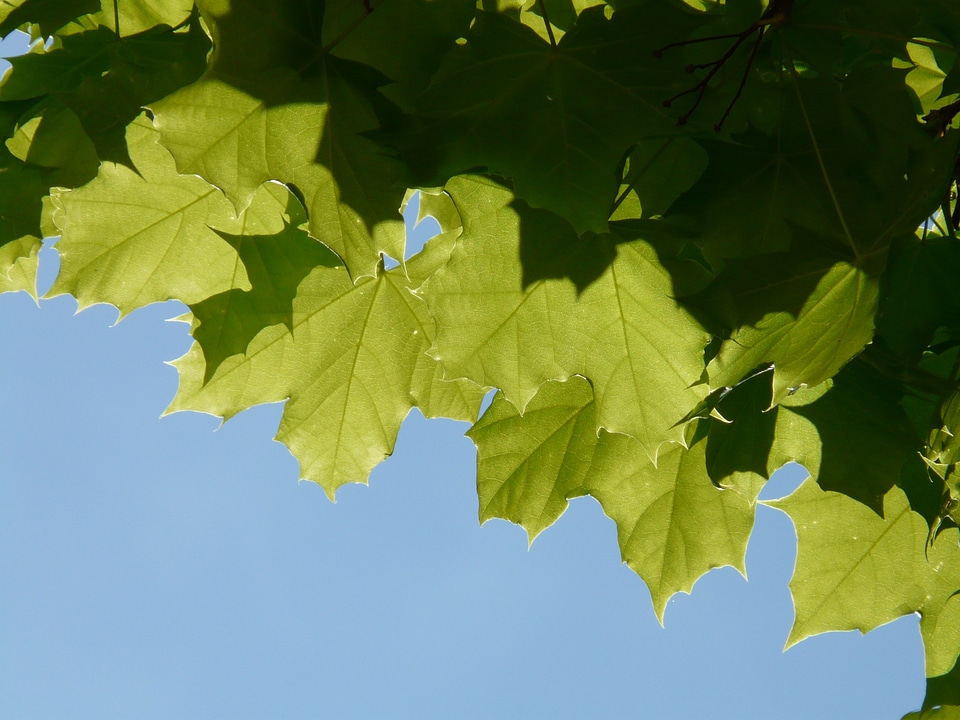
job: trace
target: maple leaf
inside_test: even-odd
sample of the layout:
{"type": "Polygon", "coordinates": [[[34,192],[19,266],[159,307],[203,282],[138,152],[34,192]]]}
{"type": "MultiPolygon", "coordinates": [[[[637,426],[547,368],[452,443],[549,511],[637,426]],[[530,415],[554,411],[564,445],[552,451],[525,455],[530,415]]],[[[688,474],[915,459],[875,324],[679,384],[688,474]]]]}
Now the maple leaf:
{"type": "Polygon", "coordinates": [[[799,535],[797,564],[790,585],[797,614],[787,642],[788,647],[811,635],[829,631],[858,629],[863,633],[911,612],[920,612],[928,678],[943,675],[952,669],[960,652],[960,627],[955,623],[960,611],[960,564],[956,530],[949,531],[927,548],[928,528],[923,519],[911,511],[905,495],[897,487],[886,494],[883,518],[843,494],[824,491],[809,479],[788,497],[765,503],[788,513],[799,535]]]}
{"type": "Polygon", "coordinates": [[[670,92],[663,79],[673,77],[650,67],[648,60],[655,45],[657,17],[644,12],[618,12],[608,21],[599,6],[580,13],[577,23],[554,47],[526,26],[498,13],[479,13],[465,43],[453,51],[417,104],[417,122],[396,139],[420,181],[429,184],[457,173],[480,168],[510,178],[518,196],[534,207],[546,208],[567,219],[577,232],[605,232],[618,187],[618,172],[626,153],[644,137],[671,132],[674,122],[661,105],[670,92]]]}
{"type": "Polygon", "coordinates": [[[404,258],[404,235],[397,209],[405,191],[402,166],[362,133],[378,129],[383,113],[391,114],[390,104],[376,90],[389,80],[371,67],[330,55],[323,45],[321,18],[313,4],[292,0],[264,5],[248,1],[231,3],[228,11],[219,3],[200,3],[215,25],[216,56],[202,79],[149,106],[164,145],[171,151],[181,172],[197,174],[224,191],[240,211],[250,202],[257,188],[267,180],[281,180],[297,188],[309,213],[311,234],[339,254],[356,277],[374,274],[380,251],[396,259],[404,258]]]}
{"type": "Polygon", "coordinates": [[[42,35],[47,36],[82,15],[97,12],[100,8],[100,0],[3,0],[0,4],[0,35],[4,36],[27,23],[37,24],[42,35]]]}
{"type": "Polygon", "coordinates": [[[957,480],[960,344],[956,290],[960,133],[960,8],[950,0],[844,0],[689,2],[559,0],[203,1],[0,0],[0,33],[22,27],[37,41],[0,81],[0,290],[35,290],[39,238],[61,232],[62,269],[51,293],[73,293],[80,307],[106,301],[126,312],[171,297],[188,303],[195,347],[177,362],[182,384],[169,410],[192,409],[229,417],[260,402],[287,402],[278,436],[331,497],[344,482],[361,481],[391,450],[408,411],[475,421],[484,389],[500,391],[469,433],[477,444],[480,517],[518,521],[533,538],[561,515],[572,497],[591,494],[617,524],[621,555],[646,581],[659,619],[668,599],[720,564],[740,569],[758,492],[771,473],[786,462],[802,462],[812,479],[780,502],[799,528],[800,551],[793,588],[798,616],[789,642],[829,629],[871,628],[906,612],[921,612],[929,682],[923,716],[955,714],[960,633],[957,480]],[[399,209],[415,194],[444,232],[410,259],[399,209]]]}
{"type": "Polygon", "coordinates": [[[72,293],[81,308],[97,302],[111,302],[123,316],[139,306],[176,297],[190,304],[235,287],[249,290],[249,282],[234,250],[211,227],[228,231],[242,227],[226,199],[214,188],[198,178],[177,174],[171,155],[156,143],[157,134],[149,120],[144,117],[129,126],[126,139],[135,170],[123,164],[104,163],[94,181],[74,191],[60,191],[52,197],[56,208],[54,219],[62,235],[58,247],[62,260],[61,270],[49,295],[72,293]]]}
{"type": "MultiPolygon", "coordinates": [[[[245,352],[250,342],[263,328],[282,323],[292,332],[293,304],[300,282],[317,266],[335,267],[342,264],[337,256],[302,229],[306,219],[298,200],[288,194],[282,231],[271,235],[257,235],[246,229],[244,234],[217,233],[236,250],[245,269],[251,288],[247,290],[235,288],[207,298],[192,306],[191,310],[197,322],[193,335],[202,349],[205,362],[205,381],[208,381],[225,358],[245,352]]],[[[256,199],[244,215],[255,216],[260,209],[256,199]]],[[[268,194],[263,194],[264,201],[278,200],[268,194]]],[[[276,190],[286,196],[287,190],[276,190]]]]}
{"type": "Polygon", "coordinates": [[[465,381],[445,382],[438,364],[426,354],[434,334],[434,324],[423,301],[410,292],[449,255],[452,236],[438,236],[406,265],[407,276],[400,266],[354,285],[345,268],[317,266],[300,282],[289,318],[263,328],[249,341],[247,329],[225,326],[218,346],[246,347],[245,353],[224,358],[208,378],[204,351],[198,344],[175,364],[181,376],[180,388],[168,411],[196,410],[228,418],[254,404],[287,400],[277,439],[287,445],[300,464],[302,477],[319,483],[332,499],[338,487],[349,482],[365,482],[372,468],[392,452],[400,424],[411,408],[418,407],[427,417],[442,416],[472,421],[478,414],[484,388],[465,381]]]}
{"type": "Polygon", "coordinates": [[[728,565],[745,574],[744,555],[753,524],[755,499],[711,485],[706,469],[704,441],[693,442],[689,450],[675,443],[662,451],[656,467],[649,461],[640,444],[628,436],[596,430],[596,408],[590,384],[578,375],[563,383],[546,382],[522,414],[500,394],[468,434],[478,445],[478,488],[481,523],[496,516],[523,525],[531,540],[564,512],[568,499],[587,494],[593,495],[616,524],[623,561],[642,577],[649,588],[657,618],[662,622],[667,602],[676,592],[690,592],[697,579],[712,568],[728,565]]]}
{"type": "MultiPolygon", "coordinates": [[[[581,374],[591,379],[597,397],[599,426],[636,437],[651,458],[663,441],[683,438],[678,422],[704,394],[695,386],[703,369],[701,351],[709,339],[701,327],[670,296],[669,278],[659,265],[653,248],[641,239],[616,245],[615,258],[582,293],[568,278],[536,280],[526,287],[518,259],[531,238],[546,232],[545,245],[574,250],[573,257],[554,257],[554,261],[576,275],[582,268],[575,231],[562,220],[544,211],[527,208],[504,186],[476,176],[452,180],[446,187],[461,215],[464,230],[448,263],[425,283],[422,292],[439,326],[432,354],[440,360],[448,377],[465,377],[480,385],[499,387],[508,401],[523,410],[543,382],[581,374]]],[[[595,236],[588,242],[605,254],[616,238],[595,236]]]]}

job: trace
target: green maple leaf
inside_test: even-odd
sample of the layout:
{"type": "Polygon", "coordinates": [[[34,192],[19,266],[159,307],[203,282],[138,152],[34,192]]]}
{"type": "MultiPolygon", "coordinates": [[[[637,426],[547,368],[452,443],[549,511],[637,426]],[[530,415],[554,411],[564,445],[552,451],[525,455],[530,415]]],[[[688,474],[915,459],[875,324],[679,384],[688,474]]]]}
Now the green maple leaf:
{"type": "MultiPolygon", "coordinates": [[[[571,227],[546,211],[534,210],[517,201],[509,190],[483,177],[454,178],[446,187],[462,217],[463,231],[449,262],[424,284],[423,293],[439,327],[431,353],[441,361],[448,377],[465,377],[481,385],[499,387],[509,402],[523,409],[543,382],[579,374],[589,377],[596,391],[598,424],[614,432],[622,432],[637,438],[651,458],[661,443],[671,439],[682,440],[682,429],[675,426],[704,394],[695,386],[703,370],[701,351],[709,339],[699,324],[670,298],[670,283],[651,246],[641,240],[618,244],[611,264],[600,254],[602,273],[582,293],[570,279],[539,279],[526,286],[519,260],[526,242],[574,250],[572,257],[554,259],[576,277],[581,270],[580,241],[571,227]],[[541,240],[530,237],[545,232],[541,240]]],[[[595,236],[585,244],[593,243],[602,254],[611,237],[595,236]]]]}
{"type": "Polygon", "coordinates": [[[767,480],[770,474],[769,461],[776,434],[777,408],[770,410],[771,390],[770,369],[765,369],[740,383],[720,399],[711,418],[703,421],[708,423],[705,461],[708,473],[715,485],[747,492],[748,496],[756,498],[760,490],[755,482],[767,480]]]}
{"type": "MultiPolygon", "coordinates": [[[[208,298],[190,308],[198,324],[192,333],[203,351],[205,366],[204,381],[208,381],[226,357],[245,352],[250,342],[263,328],[282,323],[292,332],[293,316],[293,301],[300,283],[315,266],[333,267],[342,264],[337,256],[313,238],[301,227],[306,221],[302,208],[292,195],[288,195],[283,229],[274,234],[262,235],[247,232],[243,234],[217,233],[236,250],[243,264],[251,286],[250,290],[232,289],[208,298]]],[[[259,194],[244,216],[255,216],[265,211],[256,205],[258,200],[269,205],[278,201],[276,192],[259,194]]]]}
{"type": "Polygon", "coordinates": [[[181,375],[180,389],[168,411],[196,410],[228,418],[255,404],[288,399],[277,436],[300,462],[302,477],[319,483],[332,498],[339,487],[348,482],[365,482],[372,468],[392,452],[399,426],[411,407],[418,407],[427,417],[442,416],[473,421],[478,413],[484,389],[465,381],[443,382],[439,365],[427,355],[435,329],[424,303],[410,291],[448,258],[454,236],[442,235],[432,241],[403,268],[399,267],[354,285],[345,268],[316,267],[299,285],[293,304],[291,328],[282,322],[264,328],[247,345],[245,353],[224,359],[207,382],[204,354],[197,345],[175,364],[181,375]]]}
{"type": "Polygon", "coordinates": [[[960,620],[957,346],[956,239],[949,227],[960,137],[951,108],[960,84],[960,7],[955,0],[816,0],[770,5],[791,11],[735,48],[732,34],[757,30],[764,4],[753,0],[668,2],[568,0],[276,0],[157,0],[0,0],[0,32],[22,26],[39,39],[0,83],[0,290],[34,289],[40,236],[62,231],[63,268],[53,293],[73,292],[81,305],[114,302],[122,312],[172,296],[190,303],[194,348],[177,362],[182,384],[170,410],[198,410],[229,417],[256,403],[287,401],[278,436],[331,497],[344,482],[361,481],[390,451],[409,409],[473,421],[485,386],[501,391],[469,433],[477,445],[480,518],[517,521],[532,538],[560,517],[570,498],[590,493],[617,524],[622,557],[644,578],[661,621],[667,600],[716,565],[742,569],[758,491],[774,469],[791,460],[805,464],[813,479],[776,505],[792,515],[801,545],[792,589],[798,614],[789,642],[823,631],[870,627],[919,611],[929,678],[922,717],[956,717],[960,620]],[[444,232],[408,263],[398,207],[410,198],[408,176],[437,187],[421,191],[419,216],[436,218],[444,232]],[[385,253],[402,263],[385,272],[385,253]]]}
{"type": "Polygon", "coordinates": [[[532,30],[502,14],[479,12],[465,44],[452,51],[417,105],[418,122],[397,138],[403,154],[424,184],[441,183],[454,174],[480,168],[511,179],[518,195],[534,207],[546,208],[567,219],[579,233],[605,231],[618,189],[619,169],[627,152],[643,137],[672,132],[674,122],[661,106],[664,98],[671,96],[669,82],[673,77],[664,67],[651,69],[649,59],[658,42],[657,13],[670,13],[669,8],[616,13],[609,21],[598,6],[580,14],[576,27],[564,36],[555,48],[532,30]]]}
{"type": "Polygon", "coordinates": [[[614,8],[607,8],[608,3],[595,0],[546,0],[542,2],[522,2],[516,0],[517,9],[509,14],[535,31],[546,40],[560,41],[565,33],[573,29],[580,14],[588,8],[599,6],[606,9],[608,15],[614,8]]]}
{"type": "Polygon", "coordinates": [[[701,176],[708,163],[707,155],[698,143],[682,136],[641,141],[631,152],[627,160],[618,198],[611,219],[622,220],[653,217],[662,215],[682,193],[686,192],[701,176]]]}
{"type": "MultiPolygon", "coordinates": [[[[84,130],[96,147],[100,159],[131,164],[124,141],[126,126],[141,114],[143,106],[196,79],[205,67],[209,41],[195,18],[186,28],[174,31],[166,27],[153,28],[137,35],[120,38],[107,28],[94,23],[92,27],[78,26],[74,32],[59,36],[49,49],[42,43],[34,44],[30,53],[11,59],[12,68],[0,86],[0,100],[40,99],[44,97],[67,106],[77,115],[84,130]]],[[[56,142],[48,132],[45,141],[56,142]]]]}
{"type": "Polygon", "coordinates": [[[728,327],[736,328],[707,367],[710,387],[733,386],[758,367],[773,363],[774,370],[772,403],[779,403],[793,390],[804,386],[813,387],[830,378],[871,340],[879,293],[877,278],[839,257],[799,252],[765,255],[732,264],[724,279],[729,299],[718,306],[727,311],[721,321],[728,327]]]}
{"type": "Polygon", "coordinates": [[[3,195],[3,216],[8,227],[6,239],[16,241],[19,250],[5,249],[4,288],[33,290],[40,231],[36,219],[40,214],[41,199],[53,187],[71,188],[85,184],[96,175],[101,159],[109,159],[132,166],[126,146],[126,124],[140,114],[140,104],[192,74],[197,52],[202,51],[206,41],[195,25],[184,33],[155,33],[126,39],[121,45],[109,31],[88,29],[68,36],[48,49],[38,43],[30,54],[14,59],[12,71],[5,76],[0,95],[7,99],[4,105],[6,149],[12,157],[6,161],[4,179],[12,185],[3,195]],[[25,231],[35,237],[31,242],[20,239],[25,231]]]}
{"type": "MultiPolygon", "coordinates": [[[[738,144],[716,141],[700,141],[709,156],[705,171],[695,186],[676,201],[666,215],[667,219],[698,232],[698,241],[708,255],[717,258],[742,257],[764,252],[787,251],[794,233],[791,225],[798,221],[821,230],[831,227],[830,218],[824,224],[816,185],[809,184],[809,167],[796,167],[797,156],[781,149],[779,140],[754,130],[748,144],[742,136],[738,144]]],[[[795,155],[809,161],[809,148],[803,148],[795,155]]]]}
{"type": "Polygon", "coordinates": [[[899,235],[909,234],[932,213],[931,193],[944,192],[956,150],[956,138],[934,139],[924,132],[917,118],[902,70],[873,66],[853,72],[838,82],[830,78],[801,76],[778,80],[779,122],[771,133],[754,128],[734,136],[734,141],[702,140],[710,161],[698,183],[672,206],[665,217],[699,233],[698,241],[710,258],[743,257],[804,247],[808,233],[844,246],[857,261],[885,247],[899,235]]]}
{"type": "Polygon", "coordinates": [[[393,82],[381,88],[382,93],[402,107],[410,109],[417,95],[426,87],[441,61],[456,39],[466,34],[475,12],[475,0],[448,0],[442,3],[431,0],[385,0],[371,2],[372,12],[366,12],[362,3],[355,0],[326,0],[322,39],[325,46],[332,46],[332,54],[374,68],[393,82]]]}
{"type": "Polygon", "coordinates": [[[83,15],[96,12],[100,9],[100,0],[1,0],[0,5],[0,36],[6,36],[12,31],[27,24],[34,24],[39,27],[41,35],[48,36],[71,21],[83,15]]]}
{"type": "Polygon", "coordinates": [[[101,159],[122,162],[126,159],[123,137],[126,125],[133,121],[147,105],[196,80],[206,67],[210,42],[198,19],[194,16],[186,27],[174,32],[162,26],[131,36],[125,35],[113,46],[111,68],[100,77],[85,79],[74,93],[61,98],[80,115],[85,128],[97,146],[101,159]]]}
{"type": "MultiPolygon", "coordinates": [[[[905,62],[901,65],[910,69],[905,79],[906,83],[913,89],[919,103],[920,114],[925,115],[938,106],[947,74],[938,61],[936,52],[929,46],[916,43],[907,43],[907,51],[909,58],[909,62],[905,62]]],[[[956,59],[955,55],[944,61],[947,71],[951,68],[956,59]]],[[[895,63],[899,67],[902,63],[895,63]]]]}
{"type": "Polygon", "coordinates": [[[731,566],[745,576],[744,557],[754,518],[755,504],[741,493],[716,488],[710,481],[705,462],[705,442],[695,442],[688,451],[676,443],[661,452],[655,468],[626,436],[609,434],[609,443],[599,447],[585,487],[602,505],[605,513],[617,523],[619,540],[624,561],[644,579],[651,591],[655,610],[661,623],[667,600],[676,592],[691,592],[695,580],[714,567],[731,566]]]}
{"type": "Polygon", "coordinates": [[[821,442],[819,470],[816,479],[823,489],[841,492],[863,503],[878,513],[883,513],[884,496],[899,480],[902,466],[920,447],[907,415],[899,404],[902,394],[899,387],[863,362],[852,362],[838,373],[830,390],[814,402],[804,406],[783,409],[806,418],[816,427],[821,442]]]}
{"type": "Polygon", "coordinates": [[[28,53],[10,58],[11,68],[0,87],[0,100],[9,101],[36,98],[55,92],[75,91],[86,78],[100,76],[110,69],[111,52],[117,41],[116,35],[104,27],[91,31],[68,35],[61,38],[58,45],[46,50],[43,44],[34,44],[28,53]]]}
{"type": "MultiPolygon", "coordinates": [[[[599,6],[609,13],[614,9],[615,3],[609,3],[598,0],[545,0],[542,4],[538,2],[524,2],[521,21],[545,33],[544,20],[549,19],[555,38],[560,39],[563,34],[573,29],[580,14],[589,8],[599,6]]],[[[621,10],[626,4],[621,4],[621,10]]]]}
{"type": "Polygon", "coordinates": [[[214,188],[196,177],[179,175],[168,152],[157,144],[157,133],[145,116],[128,127],[126,140],[136,171],[122,164],[104,162],[96,179],[79,189],[54,193],[55,221],[62,235],[58,247],[62,260],[60,273],[49,295],[71,293],[81,309],[93,303],[106,302],[115,305],[122,315],[148,303],[176,298],[190,304],[235,287],[249,290],[249,283],[236,252],[211,227],[230,232],[243,226],[235,217],[231,204],[214,188]]]}
{"type": "Polygon", "coordinates": [[[928,529],[925,520],[911,511],[905,495],[896,487],[885,496],[884,517],[842,494],[825,491],[808,479],[790,497],[766,503],[787,513],[796,527],[798,539],[797,565],[790,583],[796,615],[786,646],[818,633],[856,629],[865,632],[911,612],[920,612],[928,677],[935,677],[952,670],[960,650],[960,567],[960,554],[956,529],[944,532],[931,547],[927,548],[928,529]]]}
{"type": "MultiPolygon", "coordinates": [[[[39,219],[44,198],[49,188],[44,182],[44,172],[40,167],[28,165],[5,145],[0,150],[0,292],[24,290],[36,298],[36,283],[38,256],[42,234],[39,219]]],[[[1,103],[0,108],[0,135],[7,139],[16,132],[16,120],[24,109],[24,103],[1,103]]]]}
{"type": "Polygon", "coordinates": [[[36,298],[37,292],[36,287],[39,258],[39,251],[42,244],[39,238],[33,237],[25,237],[0,245],[0,293],[11,292],[22,290],[36,298]]]}
{"type": "MultiPolygon", "coordinates": [[[[594,0],[542,0],[544,2],[524,0],[478,0],[476,4],[478,8],[488,12],[502,14],[529,27],[546,41],[561,39],[566,32],[573,29],[580,14],[588,8],[599,6],[616,6],[620,8],[627,7],[629,3],[610,3],[594,0]],[[550,28],[546,29],[548,21],[550,28]]],[[[614,7],[608,7],[607,14],[611,13],[614,7]]]]}
{"type": "Polygon", "coordinates": [[[194,10],[194,0],[150,0],[150,2],[125,2],[121,0],[117,3],[112,0],[99,0],[100,12],[95,16],[95,20],[116,33],[117,11],[119,15],[119,33],[125,37],[140,33],[160,25],[176,27],[185,23],[194,10]]]}
{"type": "Polygon", "coordinates": [[[937,706],[927,710],[910,713],[904,716],[902,720],[960,720],[960,706],[949,706],[944,705],[937,706]]]}
{"type": "Polygon", "coordinates": [[[520,523],[532,539],[565,511],[568,499],[589,493],[600,502],[606,514],[616,522],[622,558],[648,585],[658,619],[662,622],[668,599],[678,592],[689,592],[696,580],[712,568],[730,565],[745,574],[744,554],[753,523],[755,499],[712,486],[706,468],[703,441],[695,442],[689,450],[674,444],[661,452],[657,467],[651,463],[638,442],[628,436],[596,431],[596,409],[589,382],[576,376],[563,383],[545,383],[522,415],[500,394],[468,434],[478,445],[478,488],[481,522],[497,517],[520,523]]]}
{"type": "Polygon", "coordinates": [[[41,245],[41,234],[39,221],[42,199],[47,189],[37,168],[27,166],[4,150],[0,152],[0,292],[25,290],[36,297],[37,254],[41,245]]]}
{"type": "Polygon", "coordinates": [[[758,372],[723,395],[709,424],[706,458],[711,477],[715,483],[759,492],[748,483],[759,478],[764,480],[785,463],[793,461],[803,464],[823,489],[841,492],[882,514],[885,494],[901,480],[901,469],[920,447],[920,442],[899,402],[902,396],[899,386],[862,361],[855,360],[842,369],[833,380],[820,387],[798,392],[785,398],[779,406],[770,408],[772,367],[758,372]]]}
{"type": "Polygon", "coordinates": [[[706,174],[671,208],[670,213],[698,213],[718,221],[696,239],[709,257],[753,254],[758,247],[775,248],[792,247],[786,254],[762,255],[749,262],[730,262],[717,284],[730,288],[729,297],[719,306],[722,327],[735,328],[707,370],[712,387],[731,386],[759,366],[770,363],[775,366],[773,403],[781,401],[792,388],[817,385],[833,375],[871,340],[879,296],[877,281],[889,244],[913,236],[915,229],[935,208],[930,198],[942,197],[956,154],[956,132],[938,140],[924,135],[916,124],[912,109],[903,106],[905,88],[890,69],[869,70],[850,77],[841,102],[850,118],[833,129],[827,117],[817,118],[811,107],[824,114],[836,90],[805,80],[796,82],[797,116],[802,118],[791,145],[785,143],[789,122],[778,136],[751,146],[770,150],[769,162],[759,161],[762,173],[724,179],[721,174],[734,166],[731,146],[718,142],[706,174]],[[806,163],[786,163],[789,156],[779,145],[791,146],[806,163]],[[873,104],[872,115],[885,119],[872,129],[869,109],[874,95],[884,99],[873,104]],[[877,138],[877,146],[864,146],[862,136],[877,138]],[[746,217],[755,228],[753,237],[743,222],[746,217]],[[743,201],[761,199],[751,210],[743,201]],[[706,197],[703,206],[693,210],[700,196],[706,197]],[[744,241],[731,245],[728,239],[739,237],[744,241]],[[861,137],[856,143],[846,137],[861,137]]]}
{"type": "Polygon", "coordinates": [[[467,433],[477,446],[477,488],[479,499],[479,517],[481,524],[496,517],[516,523],[526,529],[531,543],[537,535],[556,521],[567,508],[568,499],[586,494],[583,487],[598,441],[592,388],[584,378],[573,376],[566,383],[546,382],[526,407],[523,415],[498,392],[490,406],[467,433]]]}
{"type": "Polygon", "coordinates": [[[7,149],[16,157],[26,164],[49,169],[42,176],[47,187],[77,187],[84,184],[96,176],[100,163],[95,146],[83,128],[80,118],[69,108],[54,98],[46,98],[33,107],[27,117],[21,118],[15,132],[6,142],[7,149]]]}
{"type": "Polygon", "coordinates": [[[163,144],[171,151],[181,172],[197,174],[223,190],[240,211],[248,204],[257,188],[266,180],[279,180],[297,187],[309,214],[311,233],[340,255],[355,276],[374,275],[379,252],[400,259],[404,258],[404,230],[397,211],[405,190],[402,166],[362,133],[378,129],[383,115],[394,111],[376,89],[390,81],[372,68],[330,55],[322,43],[321,7],[302,0],[286,0],[265,5],[248,0],[225,6],[211,1],[200,5],[214,27],[215,55],[203,79],[150,106],[163,144]]]}

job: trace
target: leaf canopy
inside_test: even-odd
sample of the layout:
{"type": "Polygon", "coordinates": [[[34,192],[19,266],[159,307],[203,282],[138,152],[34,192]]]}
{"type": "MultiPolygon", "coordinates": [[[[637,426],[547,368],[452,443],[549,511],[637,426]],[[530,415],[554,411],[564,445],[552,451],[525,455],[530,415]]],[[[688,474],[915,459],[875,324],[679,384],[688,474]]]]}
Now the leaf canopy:
{"type": "Polygon", "coordinates": [[[32,43],[0,80],[0,291],[35,291],[41,238],[60,235],[61,270],[50,294],[71,293],[81,306],[110,302],[123,314],[170,297],[185,302],[195,346],[176,362],[181,386],[169,410],[197,410],[228,418],[257,403],[286,402],[278,436],[331,498],[342,484],[362,481],[392,451],[401,422],[411,409],[473,423],[468,433],[478,447],[479,517],[519,523],[532,539],[561,517],[570,498],[592,495],[616,524],[621,556],[645,581],[661,622],[667,600],[716,566],[741,570],[759,492],[777,467],[799,461],[812,477],[793,494],[772,504],[794,519],[801,548],[792,582],[797,615],[788,643],[830,630],[870,629],[903,614],[921,613],[929,696],[916,717],[956,717],[960,637],[960,481],[960,298],[955,280],[960,263],[960,7],[952,0],[574,0],[282,0],[266,3],[249,0],[5,0],[0,3],[0,35],[24,30],[32,43]],[[400,210],[415,198],[442,233],[410,254],[400,210]],[[484,392],[498,393],[478,419],[484,392]]]}

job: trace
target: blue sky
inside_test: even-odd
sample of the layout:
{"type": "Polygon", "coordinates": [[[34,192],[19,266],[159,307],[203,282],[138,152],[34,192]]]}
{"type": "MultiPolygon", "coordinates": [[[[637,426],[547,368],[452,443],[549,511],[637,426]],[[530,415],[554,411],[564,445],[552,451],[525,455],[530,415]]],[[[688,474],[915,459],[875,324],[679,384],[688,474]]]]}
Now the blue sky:
{"type": "MultiPolygon", "coordinates": [[[[591,499],[581,499],[528,550],[524,531],[503,521],[478,525],[474,450],[461,424],[409,416],[393,456],[372,474],[370,487],[347,486],[332,505],[316,485],[297,482],[297,464],[273,438],[282,408],[278,405],[253,408],[222,426],[212,417],[185,413],[159,419],[177,384],[176,370],[164,364],[190,347],[186,324],[166,321],[185,310],[175,303],[147,307],[114,326],[116,311],[98,306],[75,316],[76,304],[64,296],[39,304],[20,293],[0,295],[0,371],[7,380],[0,412],[0,710],[2,718],[655,718],[892,718],[919,707],[923,692],[922,649],[915,617],[901,619],[862,638],[857,632],[822,636],[781,652],[793,617],[787,585],[796,555],[794,530],[785,515],[761,506],[747,560],[749,583],[728,567],[712,573],[670,603],[661,629],[643,583],[619,562],[614,526],[591,499]]],[[[763,496],[785,495],[803,476],[789,470],[772,479],[763,496]]],[[[55,249],[44,249],[41,287],[48,287],[57,264],[55,249]]]]}
{"type": "MultiPolygon", "coordinates": [[[[395,455],[373,473],[370,487],[347,486],[332,505],[317,486],[297,482],[297,464],[273,437],[282,407],[256,407],[220,427],[212,417],[185,413],[159,419],[177,384],[176,370],[164,364],[189,348],[186,324],[166,321],[184,309],[172,303],[140,310],[114,327],[116,312],[100,305],[76,316],[73,299],[62,297],[36,304],[23,293],[0,295],[1,371],[8,380],[0,414],[0,716],[7,718],[689,718],[896,718],[920,705],[923,689],[922,653],[916,618],[905,618],[862,638],[856,633],[822,635],[781,653],[793,614],[787,587],[796,550],[793,527],[784,515],[762,506],[748,554],[749,583],[729,568],[715,571],[671,602],[661,629],[643,583],[619,562],[614,527],[591,499],[581,499],[527,551],[524,531],[500,520],[478,526],[474,478],[475,452],[460,423],[407,418],[395,455]]],[[[797,471],[774,478],[765,495],[783,494],[802,477],[797,471]]],[[[45,286],[57,261],[50,248],[43,256],[45,286]]]]}

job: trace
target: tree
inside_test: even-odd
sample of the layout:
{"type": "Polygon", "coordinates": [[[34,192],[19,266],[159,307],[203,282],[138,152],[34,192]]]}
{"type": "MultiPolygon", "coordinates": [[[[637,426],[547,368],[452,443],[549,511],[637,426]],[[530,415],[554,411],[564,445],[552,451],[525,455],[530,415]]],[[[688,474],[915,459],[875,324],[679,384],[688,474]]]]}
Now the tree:
{"type": "Polygon", "coordinates": [[[559,518],[571,497],[591,494],[617,524],[622,557],[648,583],[659,618],[668,599],[715,566],[742,567],[760,489],[772,471],[791,460],[804,464],[812,478],[777,505],[794,519],[801,549],[791,587],[798,615],[789,642],[832,629],[871,629],[905,613],[919,612],[929,678],[925,717],[960,713],[960,572],[955,429],[960,403],[960,296],[952,279],[960,263],[958,186],[960,9],[947,0],[793,0],[707,2],[395,0],[135,2],[25,0],[0,4],[0,34],[24,28],[39,40],[0,84],[0,115],[6,140],[0,186],[0,289],[34,291],[39,238],[59,234],[63,267],[51,293],[72,293],[81,307],[108,302],[124,313],[172,297],[188,304],[195,345],[177,364],[182,382],[170,410],[201,410],[227,418],[256,403],[287,401],[278,437],[331,497],[343,483],[362,481],[390,451],[408,410],[474,422],[481,520],[497,516],[521,524],[532,538],[559,518]],[[408,260],[399,210],[412,196],[418,188],[421,217],[435,217],[442,232],[408,260]],[[482,396],[491,387],[498,395],[478,420],[482,396]]]}

